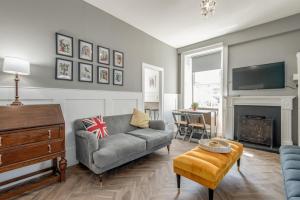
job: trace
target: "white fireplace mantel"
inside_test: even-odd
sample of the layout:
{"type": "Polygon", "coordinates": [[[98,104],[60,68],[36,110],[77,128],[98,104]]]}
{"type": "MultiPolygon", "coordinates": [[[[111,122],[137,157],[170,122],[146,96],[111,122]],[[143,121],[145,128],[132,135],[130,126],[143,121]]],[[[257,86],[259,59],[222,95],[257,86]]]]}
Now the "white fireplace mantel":
{"type": "Polygon", "coordinates": [[[293,104],[293,100],[296,96],[235,96],[226,98],[227,104],[227,109],[224,110],[226,118],[225,128],[226,132],[225,133],[225,137],[228,138],[233,139],[234,135],[234,107],[235,105],[270,106],[281,106],[281,145],[293,145],[292,138],[292,116],[293,104]]]}

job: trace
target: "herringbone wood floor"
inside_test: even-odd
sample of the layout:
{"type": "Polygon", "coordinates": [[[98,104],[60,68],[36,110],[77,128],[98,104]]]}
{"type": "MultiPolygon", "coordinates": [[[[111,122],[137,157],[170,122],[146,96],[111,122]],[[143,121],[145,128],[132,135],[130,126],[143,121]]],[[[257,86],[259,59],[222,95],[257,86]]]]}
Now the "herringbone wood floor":
{"type": "MultiPolygon", "coordinates": [[[[84,167],[80,165],[68,168],[67,173],[67,182],[50,186],[22,197],[19,199],[26,200],[49,200],[56,199],[79,200],[83,199],[96,200],[156,200],[204,200],[208,199],[207,189],[192,181],[182,178],[182,188],[179,194],[176,185],[176,178],[172,170],[172,158],[196,146],[186,141],[177,140],[173,140],[169,156],[166,148],[160,150],[152,154],[135,161],[131,163],[108,172],[104,178],[103,187],[100,189],[97,176],[84,167]]],[[[250,149],[245,149],[241,162],[241,173],[238,172],[236,166],[233,167],[223,180],[215,192],[215,200],[284,200],[281,172],[279,161],[279,156],[276,154],[250,149]]]]}

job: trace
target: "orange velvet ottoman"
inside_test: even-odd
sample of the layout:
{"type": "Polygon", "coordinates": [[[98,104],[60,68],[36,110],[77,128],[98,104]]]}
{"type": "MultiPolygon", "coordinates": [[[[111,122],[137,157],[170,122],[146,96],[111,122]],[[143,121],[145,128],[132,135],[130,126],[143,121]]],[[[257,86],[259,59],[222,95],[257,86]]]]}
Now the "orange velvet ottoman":
{"type": "Polygon", "coordinates": [[[180,188],[180,176],[183,176],[200,184],[208,188],[209,190],[209,200],[213,200],[213,193],[216,188],[233,165],[236,161],[239,168],[240,162],[240,158],[243,152],[243,144],[234,141],[226,140],[231,146],[232,151],[226,154],[216,153],[211,152],[203,150],[198,147],[194,148],[194,149],[176,157],[173,161],[173,165],[174,171],[177,176],[177,187],[180,188]]]}

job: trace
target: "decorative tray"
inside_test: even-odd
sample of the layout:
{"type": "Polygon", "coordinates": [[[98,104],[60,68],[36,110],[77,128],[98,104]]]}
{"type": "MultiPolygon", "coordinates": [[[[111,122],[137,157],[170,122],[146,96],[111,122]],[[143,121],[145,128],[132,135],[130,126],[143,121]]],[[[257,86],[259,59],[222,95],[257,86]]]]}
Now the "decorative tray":
{"type": "Polygon", "coordinates": [[[199,148],[203,149],[204,150],[216,153],[229,153],[231,152],[231,148],[230,144],[223,140],[219,139],[203,139],[199,140],[199,148]]]}

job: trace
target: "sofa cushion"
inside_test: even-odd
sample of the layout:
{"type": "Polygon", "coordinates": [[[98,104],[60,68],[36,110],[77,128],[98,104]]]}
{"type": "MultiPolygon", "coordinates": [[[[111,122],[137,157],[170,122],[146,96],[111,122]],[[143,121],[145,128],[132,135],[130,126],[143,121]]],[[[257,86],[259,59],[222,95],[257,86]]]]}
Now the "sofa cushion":
{"type": "Polygon", "coordinates": [[[104,138],[101,140],[99,140],[99,150],[93,153],[93,160],[95,165],[100,168],[105,168],[103,167],[109,166],[127,157],[144,152],[146,149],[146,141],[137,137],[130,135],[122,133],[118,133],[104,138]]]}
{"type": "Polygon", "coordinates": [[[296,180],[300,181],[300,169],[288,169],[290,170],[285,170],[284,173],[284,177],[285,181],[296,180]]]}
{"type": "Polygon", "coordinates": [[[300,185],[300,147],[287,145],[288,146],[282,146],[280,149],[280,155],[283,174],[284,178],[286,195],[288,200],[300,200],[300,189],[299,191],[300,185]]]}
{"type": "MultiPolygon", "coordinates": [[[[136,127],[132,126],[129,124],[132,116],[131,114],[127,114],[125,115],[106,116],[103,117],[103,119],[106,123],[107,129],[110,135],[118,133],[124,133],[137,129],[136,127]]],[[[79,119],[74,122],[74,130],[76,131],[81,130],[85,130],[85,128],[82,122],[82,119],[79,119]]]]}
{"type": "Polygon", "coordinates": [[[286,189],[288,198],[295,197],[300,197],[300,182],[299,180],[297,181],[287,181],[286,184],[286,189]]]}
{"type": "Polygon", "coordinates": [[[300,152],[300,148],[296,146],[286,145],[287,146],[282,146],[280,149],[280,154],[298,154],[299,156],[300,152]]]}
{"type": "Polygon", "coordinates": [[[293,160],[300,161],[300,154],[286,154],[285,156],[280,159],[284,162],[291,160],[293,160]]]}
{"type": "Polygon", "coordinates": [[[287,161],[286,161],[282,163],[282,167],[284,170],[293,169],[300,169],[300,161],[294,160],[289,160],[287,161]]]}
{"type": "Polygon", "coordinates": [[[130,125],[130,122],[132,115],[130,114],[126,115],[125,115],[107,116],[103,117],[103,119],[106,123],[107,127],[107,129],[110,135],[120,133],[124,133],[135,130],[137,128],[135,127],[130,125]]]}
{"type": "Polygon", "coordinates": [[[156,130],[148,128],[144,129],[139,129],[132,131],[128,132],[128,134],[141,138],[145,140],[146,140],[147,146],[147,150],[151,150],[153,148],[157,146],[162,145],[166,143],[171,142],[173,136],[172,132],[164,131],[160,130],[156,130]]]}
{"type": "Polygon", "coordinates": [[[97,138],[98,139],[103,138],[107,136],[108,136],[108,132],[106,127],[106,123],[103,121],[103,117],[101,116],[95,116],[90,118],[82,119],[82,122],[87,132],[88,132],[95,135],[97,138]]]}
{"type": "Polygon", "coordinates": [[[136,109],[134,109],[131,120],[130,124],[133,126],[135,126],[141,128],[148,128],[149,126],[149,118],[148,114],[145,113],[136,109]]]}

